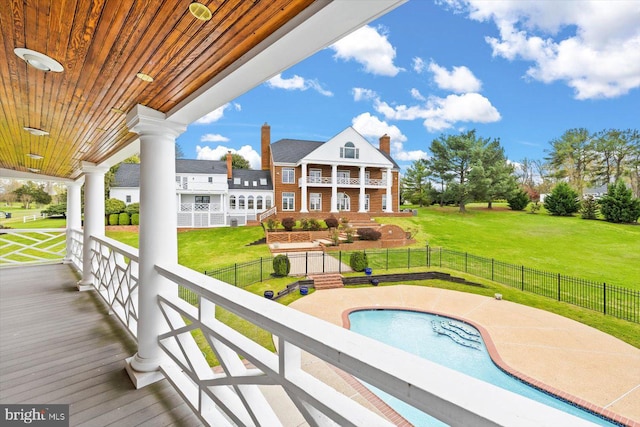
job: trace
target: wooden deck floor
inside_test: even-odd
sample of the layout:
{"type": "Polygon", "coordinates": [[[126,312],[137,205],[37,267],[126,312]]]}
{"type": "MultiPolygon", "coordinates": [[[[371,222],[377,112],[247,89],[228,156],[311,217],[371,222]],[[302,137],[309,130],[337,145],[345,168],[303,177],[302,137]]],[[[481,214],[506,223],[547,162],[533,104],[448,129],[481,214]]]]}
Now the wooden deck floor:
{"type": "Polygon", "coordinates": [[[110,317],[96,292],[78,292],[75,285],[78,278],[68,265],[54,265],[0,269],[0,404],[70,404],[70,425],[75,426],[198,426],[202,424],[166,380],[139,390],[134,388],[124,369],[124,359],[134,354],[137,349],[133,340],[115,318],[110,317]]]}

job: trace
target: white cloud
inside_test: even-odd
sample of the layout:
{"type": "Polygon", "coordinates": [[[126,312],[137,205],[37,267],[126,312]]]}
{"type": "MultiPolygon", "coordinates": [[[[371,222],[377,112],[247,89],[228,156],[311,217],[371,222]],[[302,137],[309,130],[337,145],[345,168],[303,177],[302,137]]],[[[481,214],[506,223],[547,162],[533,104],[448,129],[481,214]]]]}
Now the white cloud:
{"type": "Polygon", "coordinates": [[[393,76],[404,70],[393,63],[396,56],[396,51],[392,44],[388,41],[387,35],[381,27],[376,28],[366,25],[348,35],[329,47],[335,51],[334,58],[346,61],[353,60],[363,65],[365,72],[376,75],[393,76]]]}
{"type": "Polygon", "coordinates": [[[451,94],[444,98],[432,96],[424,104],[411,106],[399,105],[392,106],[378,98],[374,104],[375,110],[389,120],[409,120],[424,119],[424,126],[431,132],[452,128],[457,122],[489,123],[501,120],[501,115],[488,99],[478,93],[468,93],[466,94],[451,94]]]}
{"type": "Polygon", "coordinates": [[[207,114],[201,118],[195,121],[194,124],[208,124],[216,122],[224,116],[224,111],[229,108],[233,108],[237,111],[241,111],[241,105],[237,103],[227,103],[213,111],[207,114]]]}
{"type": "Polygon", "coordinates": [[[477,92],[481,90],[482,84],[466,66],[454,66],[450,72],[445,68],[440,66],[432,61],[429,65],[429,70],[433,73],[435,82],[440,89],[449,90],[456,93],[477,92]]]}
{"type": "Polygon", "coordinates": [[[354,101],[369,100],[377,98],[377,95],[375,91],[369,89],[363,88],[354,88],[353,87],[352,92],[354,96],[354,101]]]}
{"type": "Polygon", "coordinates": [[[533,63],[525,75],[530,78],[547,83],[562,81],[573,88],[576,99],[611,98],[621,96],[640,86],[640,2],[636,0],[598,1],[511,1],[490,2],[475,0],[440,0],[458,12],[466,12],[472,20],[493,21],[500,31],[500,37],[486,37],[495,55],[510,60],[519,59],[533,63]]]}
{"type": "Polygon", "coordinates": [[[200,141],[203,142],[228,142],[229,140],[230,139],[219,134],[205,134],[201,136],[200,141]]]}
{"type": "Polygon", "coordinates": [[[249,161],[252,169],[260,170],[261,166],[261,161],[260,154],[253,149],[250,145],[244,145],[238,150],[220,145],[214,148],[207,146],[201,147],[200,145],[196,146],[197,159],[208,160],[218,160],[229,151],[239,154],[247,160],[249,161]]]}
{"type": "Polygon", "coordinates": [[[426,99],[420,92],[417,88],[412,88],[410,91],[412,98],[413,98],[419,101],[425,101],[426,99]]]}
{"type": "Polygon", "coordinates": [[[388,124],[367,112],[359,115],[352,120],[352,127],[366,138],[374,142],[378,142],[380,137],[386,134],[390,136],[391,144],[391,153],[394,159],[400,161],[413,161],[422,158],[426,158],[426,153],[420,150],[410,151],[404,151],[403,146],[408,139],[397,126],[388,124]]]}
{"type": "Polygon", "coordinates": [[[332,92],[323,88],[321,84],[316,80],[306,79],[300,76],[296,75],[290,78],[283,78],[281,74],[278,74],[266,82],[269,87],[290,90],[296,90],[305,91],[309,89],[312,89],[324,96],[333,96],[332,92]]]}
{"type": "Polygon", "coordinates": [[[423,59],[419,57],[414,57],[412,60],[412,66],[415,72],[419,74],[423,72],[426,67],[426,65],[423,59]]]}

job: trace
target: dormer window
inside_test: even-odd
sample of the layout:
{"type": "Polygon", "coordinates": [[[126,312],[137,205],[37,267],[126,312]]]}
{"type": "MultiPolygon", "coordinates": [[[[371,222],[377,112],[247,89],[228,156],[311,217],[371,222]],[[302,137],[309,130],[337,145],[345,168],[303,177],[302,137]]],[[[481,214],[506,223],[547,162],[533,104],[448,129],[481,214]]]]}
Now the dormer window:
{"type": "Polygon", "coordinates": [[[340,147],[340,156],[341,158],[350,159],[359,159],[359,149],[355,147],[355,146],[352,142],[348,142],[342,147],[340,147]]]}
{"type": "Polygon", "coordinates": [[[235,185],[240,185],[241,183],[241,179],[237,177],[233,179],[234,186],[235,185]]]}

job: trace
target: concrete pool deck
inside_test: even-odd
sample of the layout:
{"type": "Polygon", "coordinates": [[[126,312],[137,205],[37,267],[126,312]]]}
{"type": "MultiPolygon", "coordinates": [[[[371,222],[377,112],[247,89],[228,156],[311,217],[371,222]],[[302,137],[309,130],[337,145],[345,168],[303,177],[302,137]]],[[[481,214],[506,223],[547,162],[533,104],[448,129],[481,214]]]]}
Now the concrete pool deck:
{"type": "Polygon", "coordinates": [[[640,426],[640,350],[618,339],[578,322],[552,313],[511,302],[468,293],[425,287],[400,285],[379,287],[330,289],[315,292],[292,303],[290,307],[344,327],[348,312],[360,308],[400,308],[446,315],[469,322],[481,330],[489,351],[496,362],[539,386],[571,399],[631,426],[640,426]]]}

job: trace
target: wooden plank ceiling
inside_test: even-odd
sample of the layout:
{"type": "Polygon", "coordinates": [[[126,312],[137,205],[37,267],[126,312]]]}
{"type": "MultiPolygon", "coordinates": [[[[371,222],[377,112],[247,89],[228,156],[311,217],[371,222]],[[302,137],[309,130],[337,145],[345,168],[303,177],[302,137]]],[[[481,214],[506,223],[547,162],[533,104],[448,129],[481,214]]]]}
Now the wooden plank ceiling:
{"type": "Polygon", "coordinates": [[[133,140],[136,136],[127,131],[124,113],[137,104],[167,112],[309,6],[314,0],[202,0],[214,14],[210,21],[200,21],[189,13],[189,0],[6,0],[0,10],[0,39],[2,47],[0,63],[0,168],[27,172],[32,168],[44,175],[63,178],[73,177],[83,161],[99,164],[133,140]],[[27,48],[45,54],[61,63],[65,71],[58,73],[40,71],[28,65],[14,53],[14,48],[27,48]],[[25,126],[49,131],[48,136],[35,136],[25,131],[25,126]],[[140,72],[153,76],[151,84],[135,77],[140,72]],[[33,159],[29,154],[40,155],[43,159],[33,159]]]}

